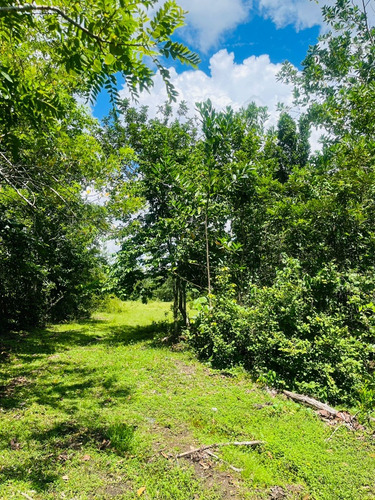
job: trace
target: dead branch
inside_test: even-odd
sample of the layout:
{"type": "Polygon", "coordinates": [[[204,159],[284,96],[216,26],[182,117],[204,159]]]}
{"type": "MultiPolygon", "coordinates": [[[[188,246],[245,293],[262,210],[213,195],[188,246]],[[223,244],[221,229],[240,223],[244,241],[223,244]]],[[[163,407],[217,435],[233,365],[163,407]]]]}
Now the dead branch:
{"type": "Polygon", "coordinates": [[[295,393],[285,390],[282,392],[288,397],[298,402],[300,402],[318,410],[323,410],[336,417],[337,417],[339,412],[333,408],[326,404],[318,401],[313,398],[295,393]]]}
{"type": "Polygon", "coordinates": [[[338,430],[346,424],[343,423],[339,425],[334,429],[334,430],[330,436],[325,440],[326,442],[330,441],[338,430]]]}
{"type": "Polygon", "coordinates": [[[196,453],[200,453],[207,450],[214,448],[229,446],[242,446],[255,447],[265,443],[263,442],[265,441],[245,441],[241,442],[233,441],[235,442],[220,443],[216,443],[209,445],[202,446],[199,448],[193,449],[186,452],[181,453],[175,457],[177,458],[181,458],[192,455],[196,453]]]}
{"type": "Polygon", "coordinates": [[[33,498],[27,494],[22,492],[20,492],[21,495],[25,497],[25,498],[29,500],[33,500],[33,498]]]}
{"type": "Polygon", "coordinates": [[[206,450],[206,453],[210,456],[211,456],[227,465],[228,467],[236,472],[242,472],[243,470],[243,469],[235,467],[228,462],[224,460],[220,457],[209,450],[206,450]]]}
{"type": "Polygon", "coordinates": [[[35,199],[33,203],[21,193],[21,192],[1,168],[0,169],[0,175],[11,188],[16,192],[18,196],[24,200],[30,207],[34,208],[35,206],[35,199]]]}

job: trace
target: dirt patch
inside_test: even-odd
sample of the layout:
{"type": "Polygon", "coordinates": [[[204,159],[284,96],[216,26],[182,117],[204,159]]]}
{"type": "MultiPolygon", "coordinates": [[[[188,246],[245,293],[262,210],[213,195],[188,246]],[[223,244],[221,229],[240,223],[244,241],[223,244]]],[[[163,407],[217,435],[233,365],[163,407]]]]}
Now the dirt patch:
{"type": "Polygon", "coordinates": [[[222,500],[226,500],[230,499],[235,500],[240,500],[244,497],[240,493],[240,480],[236,478],[230,473],[219,470],[217,462],[211,456],[204,452],[196,453],[188,457],[179,460],[186,460],[193,464],[196,476],[201,480],[207,489],[214,489],[221,495],[222,500]]]}
{"type": "Polygon", "coordinates": [[[192,437],[189,431],[183,428],[179,428],[178,430],[173,430],[168,427],[163,426],[155,422],[152,427],[152,431],[157,435],[157,439],[154,443],[154,450],[158,453],[163,453],[169,457],[173,457],[177,454],[177,450],[181,450],[189,447],[192,443],[192,437]]]}
{"type": "MultiPolygon", "coordinates": [[[[207,453],[201,452],[187,457],[178,459],[180,464],[188,463],[194,467],[195,475],[202,483],[205,488],[216,490],[222,500],[241,500],[243,497],[240,492],[240,484],[241,480],[230,473],[219,469],[220,462],[215,459],[207,453]]],[[[170,461],[175,461],[177,453],[176,450],[185,451],[191,448],[195,448],[200,446],[192,437],[190,431],[181,428],[177,432],[165,427],[156,424],[152,427],[158,435],[158,439],[154,444],[155,453],[150,460],[160,457],[170,461]]]]}
{"type": "Polygon", "coordinates": [[[270,489],[268,499],[271,500],[301,500],[299,499],[307,500],[311,498],[309,495],[307,495],[302,485],[288,485],[284,487],[275,486],[270,489]]]}
{"type": "Polygon", "coordinates": [[[177,367],[178,372],[184,374],[184,375],[193,376],[196,374],[196,367],[193,365],[188,365],[179,360],[175,360],[174,362],[176,369],[177,367]]]}
{"type": "Polygon", "coordinates": [[[130,483],[126,482],[120,482],[118,483],[108,484],[102,487],[95,491],[95,493],[90,497],[93,499],[99,499],[116,498],[122,498],[125,493],[132,490],[130,483]]]}

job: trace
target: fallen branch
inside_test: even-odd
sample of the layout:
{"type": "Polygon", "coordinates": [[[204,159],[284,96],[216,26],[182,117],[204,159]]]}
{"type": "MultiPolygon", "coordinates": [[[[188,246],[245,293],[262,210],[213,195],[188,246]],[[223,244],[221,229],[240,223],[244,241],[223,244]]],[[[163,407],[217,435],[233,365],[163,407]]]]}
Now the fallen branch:
{"type": "Polygon", "coordinates": [[[209,445],[202,446],[199,448],[193,449],[189,451],[181,453],[175,457],[178,458],[182,458],[186,456],[192,455],[196,453],[200,453],[207,450],[214,448],[228,446],[245,446],[254,447],[259,445],[264,444],[264,441],[249,441],[239,442],[235,441],[235,442],[220,443],[216,443],[209,445]]]}
{"type": "Polygon", "coordinates": [[[305,404],[318,410],[322,410],[326,411],[332,415],[336,417],[338,416],[339,412],[333,408],[326,404],[318,401],[313,398],[295,393],[285,390],[282,392],[288,397],[298,402],[304,403],[305,404]]]}
{"type": "Polygon", "coordinates": [[[302,395],[284,390],[283,393],[290,398],[296,401],[307,405],[317,410],[317,412],[322,419],[336,420],[342,421],[349,429],[354,430],[364,430],[364,428],[357,420],[358,411],[354,416],[345,411],[339,411],[333,408],[328,405],[317,400],[313,398],[302,395]]]}
{"type": "Polygon", "coordinates": [[[331,440],[337,431],[345,425],[344,423],[339,425],[334,429],[334,430],[330,436],[325,440],[327,442],[331,440]]]}
{"type": "Polygon", "coordinates": [[[209,450],[205,450],[208,455],[213,457],[227,465],[229,468],[236,472],[242,472],[243,470],[244,469],[234,467],[234,466],[209,450]]]}
{"type": "Polygon", "coordinates": [[[19,493],[26,498],[28,500],[33,500],[33,498],[27,494],[22,492],[19,493]]]}

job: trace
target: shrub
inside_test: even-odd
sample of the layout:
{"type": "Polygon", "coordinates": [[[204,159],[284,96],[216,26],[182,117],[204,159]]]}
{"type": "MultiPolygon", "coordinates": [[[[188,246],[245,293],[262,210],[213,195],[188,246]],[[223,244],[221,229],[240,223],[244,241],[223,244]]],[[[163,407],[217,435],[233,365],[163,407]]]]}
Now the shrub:
{"type": "Polygon", "coordinates": [[[200,356],[210,359],[213,365],[221,368],[239,363],[264,379],[268,373],[276,373],[274,380],[275,385],[284,386],[334,402],[352,402],[370,369],[374,354],[375,335],[374,302],[375,282],[372,268],[364,275],[352,270],[341,273],[334,264],[328,264],[313,276],[304,274],[298,261],[290,258],[285,258],[283,267],[278,271],[274,283],[270,287],[251,286],[246,306],[239,305],[235,299],[235,290],[225,273],[220,278],[219,294],[212,297],[212,309],[206,303],[200,310],[189,336],[189,340],[200,356]]]}

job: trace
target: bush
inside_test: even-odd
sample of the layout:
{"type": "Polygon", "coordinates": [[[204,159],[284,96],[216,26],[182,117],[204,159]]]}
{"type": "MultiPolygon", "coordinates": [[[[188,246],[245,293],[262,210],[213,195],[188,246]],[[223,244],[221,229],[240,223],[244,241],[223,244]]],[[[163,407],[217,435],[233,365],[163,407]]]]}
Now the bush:
{"type": "Polygon", "coordinates": [[[126,311],[128,307],[127,303],[123,301],[117,297],[113,295],[106,294],[102,297],[100,302],[98,305],[97,309],[99,312],[114,313],[121,313],[126,311]]]}
{"type": "Polygon", "coordinates": [[[239,305],[235,299],[235,287],[229,283],[229,277],[224,273],[220,278],[220,289],[217,295],[212,297],[213,308],[201,303],[200,311],[189,335],[189,340],[201,357],[209,358],[213,365],[220,368],[240,364],[264,379],[268,373],[276,373],[274,380],[275,385],[284,386],[334,402],[352,402],[360,389],[365,376],[369,373],[374,355],[375,334],[374,303],[375,283],[373,269],[362,275],[354,271],[341,272],[332,264],[327,265],[314,276],[303,274],[299,263],[296,259],[285,258],[283,268],[278,271],[274,283],[268,287],[251,286],[246,306],[239,305]]]}

